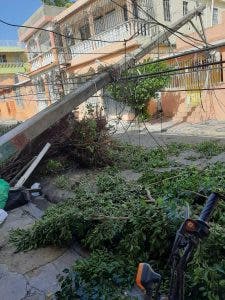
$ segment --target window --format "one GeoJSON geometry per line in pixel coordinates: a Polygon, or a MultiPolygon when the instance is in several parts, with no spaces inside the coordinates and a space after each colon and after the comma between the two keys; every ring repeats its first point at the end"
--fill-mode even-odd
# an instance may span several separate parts
{"type": "Polygon", "coordinates": [[[117,15],[115,10],[116,9],[112,10],[106,13],[104,17],[104,29],[106,30],[111,28],[117,25],[118,23],[117,15]]]}
{"type": "Polygon", "coordinates": [[[188,2],[187,1],[183,1],[183,16],[187,14],[188,12],[188,2]]]}
{"type": "Polygon", "coordinates": [[[102,32],[103,30],[104,32],[104,23],[103,16],[100,16],[94,19],[94,21],[95,33],[98,34],[102,32]]]}
{"type": "Polygon", "coordinates": [[[65,29],[64,30],[64,35],[66,36],[65,40],[66,38],[66,42],[68,46],[71,46],[75,44],[75,38],[74,40],[73,30],[71,26],[72,25],[66,25],[65,29]]]}
{"type": "Polygon", "coordinates": [[[136,0],[131,1],[133,2],[133,12],[134,18],[138,18],[138,6],[136,0]]]}
{"type": "Polygon", "coordinates": [[[29,54],[29,58],[32,59],[39,55],[38,53],[39,51],[36,41],[33,39],[32,39],[28,42],[27,47],[27,49],[29,54]]]}
{"type": "Polygon", "coordinates": [[[213,8],[212,24],[213,25],[219,24],[218,23],[218,8],[213,8]]]}
{"type": "Polygon", "coordinates": [[[46,52],[47,51],[51,48],[50,36],[48,32],[44,31],[43,31],[39,34],[38,39],[38,40],[41,50],[42,51],[46,52]]]}
{"type": "Polygon", "coordinates": [[[91,36],[89,23],[86,23],[84,26],[80,27],[79,32],[80,30],[80,35],[82,40],[86,40],[90,38],[91,36]]]}
{"type": "Polygon", "coordinates": [[[128,14],[127,5],[124,5],[123,8],[123,12],[124,20],[127,21],[128,21],[128,14]]]}
{"type": "Polygon", "coordinates": [[[164,21],[171,21],[170,5],[170,0],[163,0],[163,4],[164,16],[164,21]]]}
{"type": "Polygon", "coordinates": [[[6,55],[0,55],[0,63],[6,63],[7,62],[6,55]]]}

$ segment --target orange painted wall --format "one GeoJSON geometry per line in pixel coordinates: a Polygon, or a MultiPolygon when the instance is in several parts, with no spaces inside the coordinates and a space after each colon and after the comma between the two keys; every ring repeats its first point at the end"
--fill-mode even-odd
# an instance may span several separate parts
{"type": "Polygon", "coordinates": [[[22,102],[20,104],[16,101],[15,92],[13,91],[5,91],[4,96],[5,99],[0,99],[0,121],[11,121],[9,120],[23,121],[31,117],[35,114],[37,113],[38,109],[37,100],[29,91],[29,87],[24,87],[20,89],[20,90],[22,102]]]}

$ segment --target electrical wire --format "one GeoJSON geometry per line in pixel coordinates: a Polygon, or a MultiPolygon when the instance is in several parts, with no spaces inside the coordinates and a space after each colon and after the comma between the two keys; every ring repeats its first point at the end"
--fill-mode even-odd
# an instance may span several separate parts
{"type": "MultiPolygon", "coordinates": [[[[8,26],[12,27],[23,28],[39,30],[47,32],[50,32],[57,35],[64,37],[64,38],[69,39],[83,41],[85,40],[81,38],[68,36],[57,32],[53,30],[43,28],[39,27],[29,26],[25,25],[13,24],[6,21],[2,19],[0,19],[0,23],[2,23],[8,26]]],[[[118,40],[110,41],[98,39],[92,39],[90,38],[86,40],[97,42],[113,43],[117,43],[124,42],[124,40],[118,40]]]]}
{"type": "MultiPolygon", "coordinates": [[[[198,48],[197,46],[191,43],[186,41],[177,35],[178,34],[179,34],[187,38],[187,37],[199,42],[203,43],[204,42],[196,38],[190,36],[186,34],[182,33],[177,30],[175,31],[171,28],[165,25],[154,18],[144,10],[143,11],[142,7],[137,4],[136,4],[138,8],[142,10],[146,15],[152,19],[155,23],[150,22],[144,19],[137,16],[135,16],[135,14],[129,10],[128,10],[136,19],[136,17],[141,20],[146,22],[147,23],[154,24],[158,24],[154,26],[158,26],[157,25],[161,26],[186,43],[196,48],[198,48]]],[[[112,2],[122,8],[124,7],[115,1],[111,0],[110,1],[112,2]]]]}
{"type": "MultiPolygon", "coordinates": [[[[150,77],[154,77],[159,75],[164,76],[165,76],[174,72],[187,70],[194,69],[196,70],[200,68],[201,67],[205,67],[213,65],[218,65],[224,63],[225,63],[224,59],[223,61],[215,62],[213,62],[202,64],[195,66],[191,66],[183,67],[175,69],[166,70],[158,72],[149,73],[132,76],[126,77],[120,77],[120,80],[127,80],[125,79],[134,80],[140,78],[150,77]]],[[[180,73],[176,74],[178,73],[174,74],[172,75],[177,75],[180,73]]]]}
{"type": "Polygon", "coordinates": [[[147,62],[138,64],[129,68],[129,69],[133,69],[139,67],[148,65],[156,63],[161,62],[178,58],[190,55],[190,54],[194,54],[204,52],[210,50],[212,50],[220,48],[225,46],[225,42],[222,43],[218,45],[214,45],[210,46],[206,49],[207,48],[203,48],[194,50],[187,51],[173,55],[174,56],[168,57],[160,58],[156,60],[154,60],[147,62]]]}
{"type": "MultiPolygon", "coordinates": [[[[201,40],[198,39],[194,37],[187,34],[181,32],[177,30],[178,31],[174,31],[173,29],[166,25],[160,22],[155,18],[152,16],[147,12],[138,4],[136,4],[138,8],[154,21],[159,25],[163,27],[169,31],[175,33],[175,32],[189,39],[193,39],[191,40],[196,41],[203,43],[205,43],[205,41],[201,40]]],[[[209,45],[211,44],[206,44],[209,45]]],[[[196,45],[195,46],[196,48],[196,45]]]]}

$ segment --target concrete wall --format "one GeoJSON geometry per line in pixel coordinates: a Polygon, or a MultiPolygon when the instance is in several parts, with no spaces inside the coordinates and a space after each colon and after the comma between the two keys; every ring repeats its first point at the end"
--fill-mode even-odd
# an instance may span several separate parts
{"type": "Polygon", "coordinates": [[[25,85],[19,89],[17,87],[17,92],[13,89],[9,89],[4,92],[0,93],[0,122],[11,121],[24,121],[31,117],[38,112],[38,104],[36,96],[34,94],[34,90],[32,86],[31,88],[30,83],[26,85],[25,85]]]}
{"type": "MultiPolygon", "coordinates": [[[[210,88],[215,90],[206,90],[198,91],[198,89],[193,91],[182,91],[178,92],[179,88],[174,88],[175,91],[173,93],[173,88],[162,93],[162,105],[163,111],[165,116],[171,117],[174,121],[179,122],[188,121],[186,122],[197,123],[209,120],[214,120],[225,121],[225,70],[222,69],[221,80],[216,82],[212,83],[210,79],[208,84],[206,84],[205,88],[210,88]]],[[[206,34],[208,42],[215,43],[224,40],[225,36],[224,32],[225,20],[225,12],[223,12],[221,18],[222,23],[210,28],[206,29],[206,34]]],[[[177,43],[178,47],[177,51],[184,51],[190,49],[190,45],[188,45],[180,41],[177,43]]],[[[218,49],[220,53],[222,61],[225,60],[225,47],[218,49]]],[[[197,85],[187,88],[189,89],[196,89],[197,85]]],[[[188,58],[183,57],[180,61],[184,61],[188,58]]],[[[193,61],[195,60],[194,54],[192,57],[193,61]]],[[[193,36],[197,36],[194,33],[193,36]]],[[[200,87],[204,89],[204,86],[200,87]]]]}

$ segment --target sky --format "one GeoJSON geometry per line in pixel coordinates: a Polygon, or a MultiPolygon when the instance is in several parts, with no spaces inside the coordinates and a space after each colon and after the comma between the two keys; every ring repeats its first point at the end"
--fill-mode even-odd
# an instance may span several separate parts
{"type": "MultiPolygon", "coordinates": [[[[2,19],[11,23],[18,24],[22,24],[32,15],[35,10],[41,6],[41,0],[0,0],[0,19],[2,19]]],[[[6,25],[4,25],[0,23],[0,40],[18,40],[17,28],[15,27],[10,27],[6,25]]]]}

